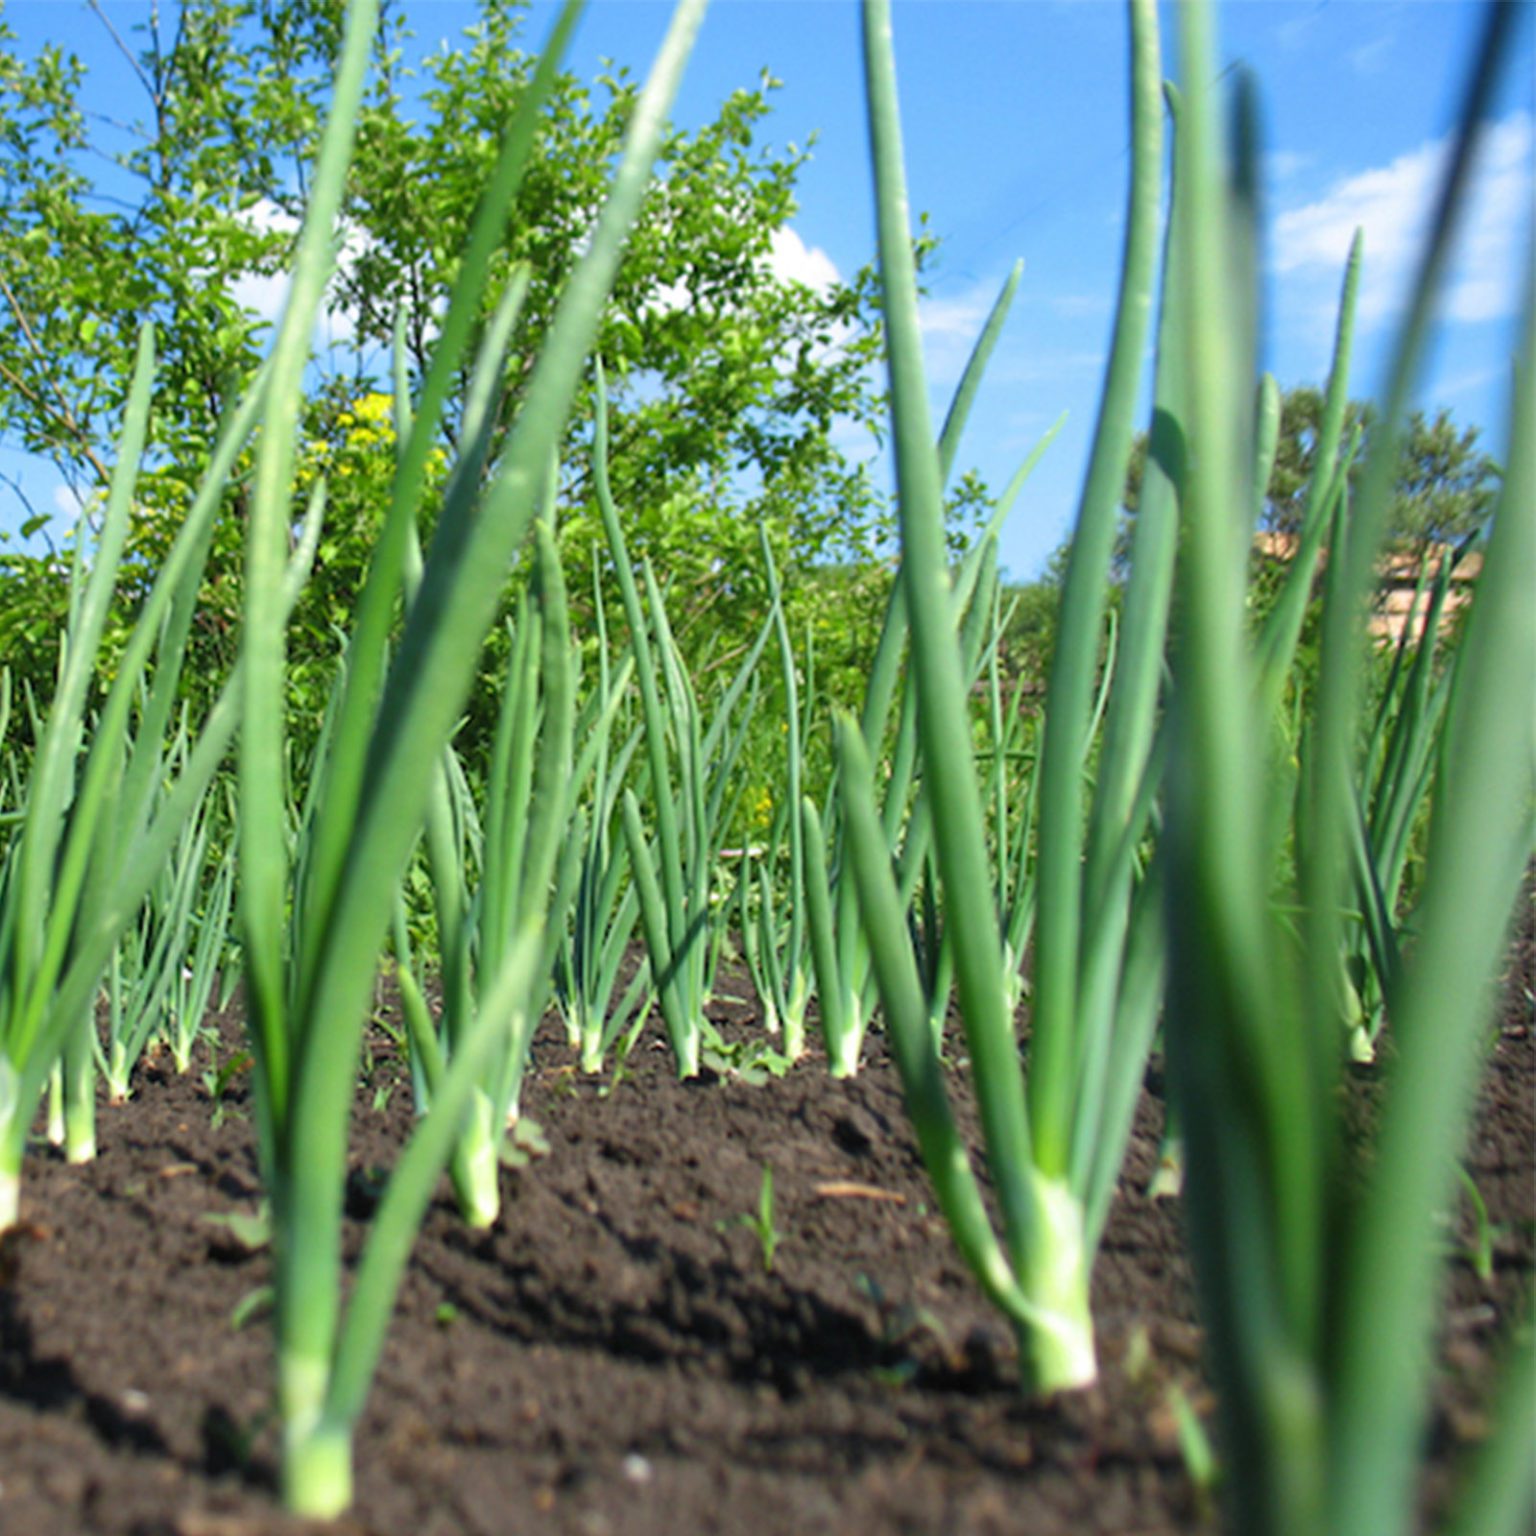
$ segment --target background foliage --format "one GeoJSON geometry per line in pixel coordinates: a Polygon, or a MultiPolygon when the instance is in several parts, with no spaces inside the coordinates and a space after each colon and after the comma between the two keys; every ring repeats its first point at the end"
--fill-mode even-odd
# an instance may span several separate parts
{"type": "MultiPolygon", "coordinates": [[[[256,369],[293,246],[340,34],[337,0],[189,0],[159,29],[144,23],[117,37],[142,93],[125,135],[87,111],[91,81],[65,45],[23,60],[0,39],[0,406],[9,442],[53,459],[88,509],[104,485],[139,323],[154,319],[160,346],[151,460],[137,500],[118,625],[121,634],[183,516],[222,416],[256,369]]],[[[863,464],[842,449],[878,421],[873,276],[817,287],[780,277],[773,253],[795,211],[794,186],[806,150],[767,148],[759,139],[775,83],[766,76],[693,132],[672,131],[599,335],[610,382],[614,479],[632,550],[662,572],[684,653],[706,678],[748,645],[767,608],[757,529],[766,526],[784,582],[792,632],[811,637],[832,689],[858,687],[881,605],[885,508],[863,464]]],[[[385,403],[390,335],[401,316],[412,375],[419,378],[498,137],[533,68],[513,0],[485,0],[478,25],[413,68],[404,10],[388,6],[345,199],[343,261],[328,296],[330,342],[311,371],[305,426],[309,468],[329,470],[328,528],[292,634],[296,716],[317,720],[341,621],[351,605],[378,525],[394,438],[385,403]]],[[[512,421],[557,294],[586,238],[638,91],[622,70],[589,84],[563,75],[546,110],[539,153],[508,224],[492,296],[518,261],[532,269],[530,301],[503,383],[497,421],[512,421]]],[[[67,558],[13,550],[0,557],[0,642],[14,671],[46,694],[67,602],[67,558]]],[[[233,660],[247,486],[236,476],[216,526],[189,677],[210,690],[233,660]]],[[[579,619],[602,543],[582,439],[589,417],[579,404],[567,448],[562,545],[579,619]]],[[[501,654],[492,646],[468,723],[483,732],[501,654]]],[[[30,508],[22,532],[54,538],[48,509],[30,508]]],[[[444,453],[450,452],[467,381],[448,412],[444,453]]]]}

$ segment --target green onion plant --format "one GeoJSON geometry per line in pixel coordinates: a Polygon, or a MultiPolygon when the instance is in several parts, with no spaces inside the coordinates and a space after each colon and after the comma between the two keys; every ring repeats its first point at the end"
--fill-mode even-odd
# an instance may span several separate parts
{"type": "Polygon", "coordinates": [[[211,842],[201,880],[200,899],[191,916],[191,942],[170,980],[160,1032],[178,1074],[189,1070],[195,1045],[203,1037],[206,1014],[217,994],[218,1007],[226,1006],[239,973],[232,942],[236,846],[232,833],[232,822],[226,812],[223,847],[211,842]]]}
{"type": "Polygon", "coordinates": [[[716,892],[720,830],[727,824],[732,773],[748,730],[755,670],[775,625],[771,614],[735,675],[719,697],[707,728],[667,618],[663,594],[648,561],[641,561],[646,600],[642,602],[609,484],[606,386],[598,368],[593,445],[593,483],[624,608],[642,710],[648,801],[654,820],[654,837],[648,833],[636,791],[626,787],[621,800],[622,825],[652,978],[680,1078],[698,1073],[704,1048],[720,1043],[705,1013],[713,971],[721,947],[726,909],[716,892]]]}
{"type": "Polygon", "coordinates": [[[418,1106],[424,1113],[454,1056],[473,1038],[478,1014],[517,934],[542,923],[545,950],[492,1059],[479,1078],[449,1166],[461,1212],[470,1227],[489,1228],[500,1214],[499,1169],[507,1128],[517,1120],[519,1089],[533,1033],[553,983],[554,954],[579,869],[580,827],[573,820],[579,783],[572,761],[574,660],[560,563],[547,523],[536,524],[536,563],[531,587],[520,602],[481,818],[458,754],[448,746],[428,810],[426,840],[442,969],[442,1015],[435,1026],[411,963],[399,905],[396,910],[398,974],[418,1088],[418,1106]]]}
{"type": "Polygon", "coordinates": [[[1442,643],[1452,574],[1473,545],[1470,538],[1458,549],[1444,549],[1432,582],[1426,561],[1396,645],[1361,764],[1351,823],[1352,875],[1358,913],[1346,926],[1346,992],[1354,1060],[1372,1061],[1401,971],[1405,933],[1414,927],[1411,909],[1404,915],[1411,854],[1428,800],[1461,650],[1442,643]]]}
{"type": "MultiPolygon", "coordinates": [[[[185,1071],[212,993],[230,922],[234,874],[233,843],[226,839],[222,848],[214,836],[218,798],[212,785],[192,816],[183,825],[166,865],[134,922],[127,928],[112,959],[107,986],[108,1019],[104,1038],[96,1035],[96,1062],[110,1102],[122,1103],[131,1095],[132,1074],[147,1045],[158,1036],[170,1048],[177,1071],[185,1071]]],[[[181,752],[173,745],[171,756],[184,755],[185,732],[178,736],[181,752]]]]}
{"type": "MultiPolygon", "coordinates": [[[[138,464],[146,446],[154,361],[153,334],[147,327],[141,333],[117,456],[92,557],[86,561],[84,519],[77,537],[69,611],[57,687],[48,708],[34,719],[34,749],[0,878],[0,1231],[17,1220],[21,1160],[29,1126],[45,1087],[68,1053],[75,1155],[88,1155],[93,1141],[94,1001],[121,936],[156,883],[178,837],[227,753],[237,721],[238,675],[226,685],[175,773],[167,768],[167,735],[204,559],[219,499],[257,417],[270,381],[264,374],[226,421],[210,456],[207,476],[141,608],[107,691],[85,725],[98,654],[127,535],[138,464]]],[[[314,497],[303,524],[303,536],[276,571],[273,607],[285,613],[297,597],[318,537],[319,497],[314,497]]]]}
{"type": "Polygon", "coordinates": [[[1127,673],[1121,746],[1099,765],[1102,834],[1086,851],[1103,895],[1085,902],[1082,760],[1093,711],[1104,585],[1152,287],[1161,171],[1161,82],[1155,12],[1149,3],[1132,4],[1132,169],[1127,241],[1112,355],[1083,502],[1048,699],[1040,803],[1036,1009],[1026,1096],[971,735],[964,664],[943,554],[939,461],[928,426],[887,3],[871,0],[864,7],[864,42],[903,552],[901,577],[911,624],[911,659],[926,804],[961,1012],[1003,1230],[1000,1241],[954,1129],[929,1021],[920,1016],[921,988],[886,842],[877,834],[866,733],[843,723],[840,760],[859,901],[892,1040],[926,1164],[959,1247],[988,1294],[1017,1326],[1023,1375],[1042,1393],[1083,1385],[1097,1375],[1087,1284],[1106,1185],[1112,1183],[1125,1133],[1106,1116],[1116,1089],[1131,1101],[1152,1026],[1160,952],[1154,923],[1135,916],[1130,886],[1148,796],[1151,720],[1158,682],[1156,561],[1142,560],[1152,654],[1127,673]],[[1076,998],[1085,976],[1103,992],[1096,1035],[1082,1033],[1076,998]],[[1116,1034],[1115,997],[1133,996],[1131,1017],[1116,1034]]]}
{"type": "Polygon", "coordinates": [[[654,999],[649,956],[642,957],[621,994],[618,980],[639,918],[639,894],[629,876],[629,849],[616,823],[626,776],[644,729],[636,724],[614,749],[614,727],[634,666],[629,656],[616,668],[611,666],[600,570],[594,557],[594,610],[597,633],[598,686],[588,701],[577,729],[591,760],[586,807],[581,825],[579,870],[569,923],[562,932],[555,965],[555,998],[566,1023],[570,1043],[579,1054],[582,1072],[597,1073],[617,1040],[639,1029],[654,999]]]}
{"type": "MultiPolygon", "coordinates": [[[[1030,720],[1019,692],[1011,699],[1005,698],[1000,643],[989,647],[986,669],[986,741],[978,750],[979,762],[990,752],[990,777],[987,811],[990,817],[995,881],[994,899],[1002,924],[1003,963],[1008,1005],[1016,1010],[1024,995],[1023,959],[1032,935],[1036,908],[1035,830],[1038,811],[1038,730],[1030,720]]],[[[994,633],[1000,638],[1007,628],[1007,619],[999,610],[994,617],[994,633]]]]}
{"type": "MultiPolygon", "coordinates": [[[[1359,833],[1365,612],[1379,557],[1406,405],[1419,373],[1475,146],[1514,16],[1511,7],[1491,6],[1358,485],[1333,517],[1317,681],[1304,713],[1298,837],[1291,838],[1288,775],[1273,760],[1272,679],[1245,629],[1253,422],[1241,403],[1253,372],[1255,142],[1240,131],[1229,165],[1212,88],[1217,69],[1208,5],[1180,11],[1187,118],[1179,148],[1184,441],[1174,691],[1163,863],[1170,981],[1166,1028],[1170,1082],[1186,1128],[1188,1224],[1217,1390],[1229,1528],[1246,1536],[1380,1536],[1415,1529],[1416,1471],[1424,1436],[1439,1267],[1436,1214],[1452,1202],[1508,920],[1532,845],[1534,737],[1528,683],[1536,666],[1536,444],[1533,440],[1536,275],[1527,274],[1507,465],[1445,716],[1415,935],[1389,995],[1391,1049],[1368,1155],[1355,1167],[1338,1107],[1347,1043],[1342,964],[1359,833]]],[[[1532,1506],[1531,1422],[1536,1380],[1528,1341],[1514,1354],[1503,1414],[1474,1470],[1453,1529],[1489,1536],[1529,1529],[1532,1506]]]]}
{"type": "MultiPolygon", "coordinates": [[[[923,931],[924,993],[936,1031],[941,1028],[951,988],[951,960],[938,921],[921,924],[916,906],[931,899],[931,823],[919,773],[917,696],[901,675],[908,638],[906,588],[899,574],[890,594],[860,717],[866,741],[889,739],[889,771],[882,776],[881,824],[891,858],[895,859],[902,911],[923,931]]],[[[828,1058],[835,1076],[855,1073],[878,995],[878,983],[861,919],[835,784],[820,811],[802,796],[801,812],[804,846],[804,894],[816,996],[828,1058]]],[[[1005,621],[997,609],[996,540],[1003,520],[1062,424],[1060,419],[1032,450],[999,499],[986,526],[955,568],[952,602],[961,633],[962,672],[968,688],[994,663],[1005,621]]],[[[936,448],[941,479],[950,472],[974,396],[1007,314],[1022,269],[1017,267],[1005,284],[978,339],[947,414],[936,448]]],[[[1028,876],[1006,883],[1008,933],[1022,946],[1031,908],[1028,876]]]]}
{"type": "MultiPolygon", "coordinates": [[[[480,983],[480,1005],[390,1176],[343,1304],[342,1230],[348,1121],[372,984],[400,882],[420,835],[448,744],[513,564],[537,513],[597,326],[662,139],[666,114],[703,10],[697,0],[681,3],[633,115],[608,196],[537,352],[518,414],[492,468],[479,474],[491,417],[461,450],[397,644],[389,644],[416,530],[425,471],[450,385],[467,359],[490,267],[579,6],[567,4],[508,128],[461,259],[459,276],[405,435],[382,527],[354,614],[323,757],[311,787],[302,835],[290,861],[282,786],[285,640],[278,590],[293,481],[297,408],[314,316],[333,260],[334,234],[376,17],[376,4],[360,0],[349,6],[331,112],[316,167],[288,300],[271,357],[270,399],[258,448],[247,549],[239,799],[242,931],[260,1158],[272,1208],[274,1329],[284,1502],[304,1516],[333,1517],[351,1502],[351,1439],[379,1354],[413,1235],[463,1126],[477,1087],[539,979],[545,944],[543,912],[523,914],[494,975],[480,983]]],[[[506,331],[492,324],[470,366],[476,382],[500,374],[506,331]]]]}
{"type": "MultiPolygon", "coordinates": [[[[806,1012],[813,990],[811,953],[808,946],[806,907],[826,902],[827,882],[805,880],[807,845],[823,835],[814,807],[804,809],[804,742],[813,707],[814,683],[808,638],[806,662],[806,696],[802,701],[799,675],[784,607],[781,583],[766,529],[759,532],[779,661],[784,714],[785,794],[775,811],[763,846],[746,846],[738,851],[737,915],[744,959],[754,982],[768,1032],[780,1036],[780,1052],[788,1061],[797,1061],[806,1049],[806,1012]],[[779,900],[776,890],[785,853],[788,857],[788,901],[779,900]],[[814,829],[807,825],[806,816],[817,822],[814,829]]],[[[825,865],[825,850],[817,846],[813,851],[825,865]]],[[[818,929],[813,917],[813,932],[827,932],[826,919],[818,929]]]]}

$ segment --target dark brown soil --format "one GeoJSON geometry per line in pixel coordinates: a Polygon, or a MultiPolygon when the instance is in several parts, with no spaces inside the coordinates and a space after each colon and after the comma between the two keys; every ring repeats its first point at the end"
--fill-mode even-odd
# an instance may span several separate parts
{"type": "MultiPolygon", "coordinates": [[[[525,1100],[548,1136],[549,1155],[505,1177],[506,1219],[490,1236],[466,1234],[445,1200],[427,1218],[357,1444],[357,1506],[341,1530],[399,1536],[494,1535],[653,1536],[732,1532],[879,1536],[883,1533],[1162,1533],[1213,1529],[1181,1454],[1173,1402],[1177,1392],[1210,1418],[1176,1205],[1146,1198],[1162,1107],[1147,1093],[1094,1284],[1103,1384],[1066,1400],[1032,1405],[1019,1395],[1012,1341],[965,1274],[931,1203],[891,1069],[878,1050],[856,1081],[835,1082],[813,1064],[757,1086],[718,1076],[679,1086],[662,1050],[641,1046],[617,1086],[578,1079],[556,1031],[545,1029],[525,1100]],[[758,1237],[737,1219],[756,1210],[764,1166],[772,1166],[779,1246],[767,1271],[758,1237]]],[[[41,1148],[26,1168],[23,1228],[0,1244],[0,1530],[7,1536],[273,1536],[307,1529],[276,1512],[267,1325],[231,1318],[266,1280],[267,1264],[208,1216],[256,1208],[257,1175],[239,1079],[217,1108],[203,1084],[150,1062],[129,1105],[102,1108],[99,1159],[75,1169],[41,1148]]],[[[1498,1232],[1490,1282],[1455,1258],[1432,1451],[1443,1464],[1481,1434],[1491,1351],[1529,1290],[1536,1205],[1536,1052],[1529,1001],[1536,977],[1528,912],[1469,1164],[1498,1232]]],[[[381,1038],[358,1108],[357,1168],[388,1164],[408,1110],[397,1062],[381,1038]]],[[[238,1038],[225,1018],[217,1050],[225,1060],[238,1038]]]]}

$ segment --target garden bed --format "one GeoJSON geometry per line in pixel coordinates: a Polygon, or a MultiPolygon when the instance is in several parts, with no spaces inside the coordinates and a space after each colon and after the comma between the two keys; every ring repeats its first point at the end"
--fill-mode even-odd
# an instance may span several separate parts
{"type": "MultiPolygon", "coordinates": [[[[548,1139],[548,1155],[504,1175],[505,1220],[491,1235],[469,1235],[440,1200],[422,1232],[357,1445],[357,1507],[336,1529],[388,1536],[752,1533],[1152,1533],[1214,1529],[1181,1452],[1175,1397],[1211,1415],[1176,1203],[1147,1197],[1163,1109],[1148,1091],[1093,1285],[1104,1379],[1093,1391],[1040,1405],[1019,1396],[1011,1338],[963,1271],[929,1196],[891,1068],[875,1040],[858,1079],[835,1082],[813,1064],[755,1085],[715,1073],[678,1085],[664,1050],[642,1044],[618,1084],[578,1079],[556,1029],[545,1025],[524,1100],[548,1139]],[[764,1166],[772,1166],[776,1245],[769,1270],[755,1230],[764,1166]]],[[[101,1109],[99,1159],[78,1169],[41,1150],[27,1162],[22,1227],[0,1246],[0,1528],[9,1536],[258,1536],[309,1529],[277,1512],[268,1337],[263,1318],[231,1323],[265,1282],[269,1261],[208,1216],[256,1210],[259,1183],[240,1078],[217,1106],[197,1073],[177,1079],[163,1059],[146,1064],[132,1102],[101,1109]]],[[[1536,978],[1528,903],[1469,1167],[1499,1232],[1491,1281],[1454,1264],[1433,1432],[1437,1466],[1479,1435],[1493,1347],[1529,1292],[1536,1204],[1536,1052],[1529,1001],[1536,978]]],[[[379,1033],[354,1117],[353,1236],[368,1213],[373,1168],[387,1166],[408,1118],[408,1088],[385,1036],[379,1033]]],[[[236,1020],[220,1019],[219,1059],[239,1048],[236,1020]]],[[[749,1008],[721,1001],[727,1031],[750,1024],[749,1008]]]]}

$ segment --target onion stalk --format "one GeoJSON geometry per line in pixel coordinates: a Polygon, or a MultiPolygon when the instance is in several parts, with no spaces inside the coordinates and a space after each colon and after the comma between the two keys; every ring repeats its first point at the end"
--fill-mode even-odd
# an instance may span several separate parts
{"type": "MultiPolygon", "coordinates": [[[[1000,1242],[981,1202],[946,1105],[931,1028],[918,1028],[911,985],[917,973],[887,852],[875,836],[870,767],[860,732],[844,722],[840,760],[860,906],[913,1119],[940,1201],[962,1251],[986,1290],[1018,1328],[1023,1375],[1041,1393],[1085,1385],[1097,1374],[1087,1283],[1096,1239],[1087,1200],[1104,1179],[1099,1159],[1074,1156],[1074,1116],[1100,1113],[1108,1071],[1088,1071],[1113,1046],[1134,1083],[1155,1013],[1158,949],[1144,915],[1125,971],[1135,984],[1136,1013],[1122,1040],[1085,1043],[1078,1034],[1079,953],[1104,956],[1119,977],[1124,945],[1083,946],[1081,764],[1092,721],[1103,585],[1118,493],[1130,444],[1130,421],[1152,281],[1161,155],[1161,87],[1155,14],[1149,3],[1131,6],[1133,165],[1128,233],[1112,357],[1079,524],[1078,544],[1049,702],[1041,817],[1054,822],[1051,854],[1042,829],[1038,927],[1048,901],[1057,904],[1038,973],[1048,993],[1036,1014],[1028,1095],[1013,1029],[1011,995],[971,739],[965,670],[943,553],[939,460],[928,425],[887,4],[871,0],[864,7],[865,57],[903,549],[902,582],[912,632],[911,664],[923,768],[923,795],[942,892],[945,942],[951,945],[960,1006],[1003,1229],[1000,1242]],[[1085,1073],[1100,1091],[1081,1101],[1085,1073]]],[[[1128,861],[1137,841],[1132,813],[1145,817],[1149,725],[1142,721],[1139,746],[1127,749],[1107,846],[1124,852],[1112,869],[1121,925],[1128,925],[1128,861]]],[[[1149,718],[1157,681],[1155,648],[1138,678],[1137,709],[1149,718]]],[[[1113,1164],[1117,1138],[1105,1131],[1089,1143],[1113,1164]]]]}
{"type": "MultiPolygon", "coordinates": [[[[1255,307],[1257,264],[1240,239],[1257,151],[1242,139],[1229,169],[1211,85],[1217,74],[1208,5],[1181,9],[1187,126],[1181,137],[1185,400],[1180,423],[1189,448],[1181,491],[1181,553],[1167,829],[1163,847],[1171,980],[1166,1026],[1171,1084],[1187,1135],[1187,1217],[1220,1407],[1230,1528],[1247,1536],[1379,1536],[1413,1529],[1414,1473],[1424,1430],[1440,1254],[1433,1221],[1452,1199],[1507,922],[1532,844],[1533,726],[1527,698],[1510,695],[1510,679],[1536,670],[1536,446],[1527,427],[1536,408],[1536,265],[1527,273],[1508,461],[1445,722],[1415,947],[1403,960],[1391,1001],[1393,1050],[1368,1166],[1349,1176],[1347,1135],[1336,1108],[1345,1046],[1342,950],[1359,806],[1359,721],[1366,606],[1382,541],[1406,405],[1419,373],[1477,139],[1514,17],[1494,5],[1465,97],[1357,493],[1334,514],[1317,686],[1305,719],[1293,874],[1286,775],[1266,748],[1274,678],[1246,636],[1247,478],[1254,430],[1239,402],[1253,365],[1246,327],[1231,320],[1255,307]],[[1275,917],[1274,892],[1290,888],[1302,911],[1298,933],[1275,917]]],[[[1518,1353],[1509,1429],[1498,1430],[1468,1492],[1467,1516],[1485,1536],[1527,1528],[1531,1506],[1531,1351],[1518,1353]]]]}
{"type": "Polygon", "coordinates": [[[775,623],[770,614],[734,677],[721,694],[707,728],[668,621],[661,589],[647,560],[640,564],[646,599],[642,601],[609,483],[606,383],[598,367],[593,444],[593,484],[624,607],[641,706],[649,807],[653,813],[655,838],[648,835],[638,795],[629,787],[621,795],[621,821],[651,973],[680,1079],[698,1074],[706,1047],[721,1043],[704,1012],[723,935],[724,905],[715,899],[716,864],[733,768],[745,741],[753,697],[743,702],[775,623]]]}
{"type": "MultiPolygon", "coordinates": [[[[507,946],[467,1039],[460,1042],[387,1183],[343,1309],[342,1232],[348,1117],[373,977],[401,878],[420,835],[437,774],[510,570],[531,526],[630,230],[639,211],[672,98],[704,7],[695,0],[680,4],[649,80],[638,98],[610,192],[543,339],[519,412],[490,476],[454,474],[397,646],[388,644],[414,534],[423,473],[447,395],[477,324],[489,267],[579,6],[567,4],[514,117],[480,208],[397,465],[392,495],[354,616],[325,753],[312,785],[305,828],[292,864],[285,841],[281,767],[285,661],[284,618],[276,588],[289,513],[298,400],[314,316],[334,255],[334,232],[376,17],[376,5],[358,0],[349,9],[333,101],[272,366],[271,397],[259,448],[247,551],[242,743],[240,761],[241,912],[261,1163],[271,1200],[274,1258],[274,1320],[284,1502],[301,1515],[334,1517],[351,1503],[351,1438],[374,1372],[414,1233],[458,1136],[478,1082],[535,985],[545,946],[543,913],[528,914],[507,946]]],[[[474,370],[499,369],[495,337],[488,333],[474,370]]],[[[485,451],[483,442],[462,444],[465,461],[485,451]]]]}
{"type": "Polygon", "coordinates": [[[572,914],[556,955],[555,996],[583,1072],[598,1073],[612,1045],[646,1015],[653,997],[649,959],[643,957],[622,994],[617,994],[619,974],[639,917],[639,895],[629,875],[628,848],[615,824],[628,766],[640,742],[644,726],[634,726],[614,751],[613,728],[632,673],[633,659],[627,657],[616,670],[611,664],[600,570],[594,553],[593,592],[597,634],[598,680],[581,729],[593,762],[572,914]]]}

